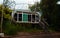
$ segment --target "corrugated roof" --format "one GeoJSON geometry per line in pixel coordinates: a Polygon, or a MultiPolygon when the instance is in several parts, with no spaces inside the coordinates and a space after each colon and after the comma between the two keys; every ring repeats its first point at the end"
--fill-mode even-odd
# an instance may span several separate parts
{"type": "Polygon", "coordinates": [[[15,9],[15,11],[19,11],[26,12],[31,12],[31,10],[27,10],[21,9],[15,9]]]}

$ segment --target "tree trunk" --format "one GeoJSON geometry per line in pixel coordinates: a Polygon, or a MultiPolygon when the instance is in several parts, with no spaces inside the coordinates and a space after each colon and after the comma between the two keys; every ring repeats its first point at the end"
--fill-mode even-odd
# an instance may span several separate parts
{"type": "Polygon", "coordinates": [[[2,11],[1,22],[1,32],[2,34],[2,30],[3,20],[3,8],[2,6],[2,11]]]}

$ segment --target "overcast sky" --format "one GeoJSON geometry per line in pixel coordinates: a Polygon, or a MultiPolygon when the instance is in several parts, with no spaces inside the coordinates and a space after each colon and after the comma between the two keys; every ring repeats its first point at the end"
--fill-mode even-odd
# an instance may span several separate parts
{"type": "MultiPolygon", "coordinates": [[[[40,2],[40,0],[14,0],[16,3],[25,3],[25,4],[16,5],[15,8],[17,9],[18,7],[19,9],[28,9],[28,4],[34,4],[35,2],[37,2],[37,1],[40,2]]],[[[3,0],[0,0],[0,4],[2,4],[3,0]]],[[[11,1],[11,0],[10,0],[11,1]]],[[[13,0],[12,0],[13,1],[13,0]]]]}
{"type": "Polygon", "coordinates": [[[0,5],[3,1],[4,0],[0,0],[0,5]]]}
{"type": "MultiPolygon", "coordinates": [[[[41,0],[13,0],[17,3],[25,3],[34,4],[34,2],[39,1],[41,0]]],[[[3,1],[4,0],[0,0],[0,5],[3,1]]]]}
{"type": "MultiPolygon", "coordinates": [[[[28,4],[35,4],[33,3],[37,1],[35,0],[19,0],[21,1],[17,0],[18,1],[15,0],[17,4],[18,3],[27,3],[25,4],[16,5],[16,9],[17,8],[21,9],[20,8],[24,9],[28,9],[29,5],[28,7],[28,4]]],[[[39,1],[41,0],[36,0],[39,1]]]]}

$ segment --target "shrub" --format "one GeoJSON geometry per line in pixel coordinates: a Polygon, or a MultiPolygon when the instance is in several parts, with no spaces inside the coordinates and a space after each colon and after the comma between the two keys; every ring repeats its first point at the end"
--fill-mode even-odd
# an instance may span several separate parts
{"type": "Polygon", "coordinates": [[[3,28],[3,32],[8,35],[13,35],[17,33],[17,27],[12,23],[11,25],[10,21],[4,21],[3,28]]]}

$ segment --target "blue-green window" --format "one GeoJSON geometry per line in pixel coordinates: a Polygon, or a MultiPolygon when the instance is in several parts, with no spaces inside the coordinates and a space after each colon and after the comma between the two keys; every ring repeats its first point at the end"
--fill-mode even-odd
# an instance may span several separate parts
{"type": "Polygon", "coordinates": [[[28,20],[28,14],[27,13],[23,13],[23,22],[27,22],[28,20]]]}

